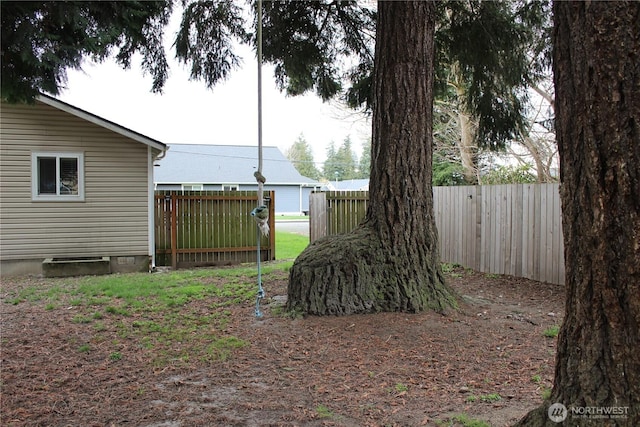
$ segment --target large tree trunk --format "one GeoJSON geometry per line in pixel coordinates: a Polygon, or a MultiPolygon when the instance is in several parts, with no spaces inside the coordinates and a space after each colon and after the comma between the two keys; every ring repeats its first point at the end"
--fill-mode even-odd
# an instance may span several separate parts
{"type": "Polygon", "coordinates": [[[432,2],[382,2],[378,3],[378,13],[373,112],[372,162],[369,207],[363,224],[350,234],[321,239],[312,244],[298,257],[291,270],[288,292],[288,308],[311,314],[347,314],[386,311],[404,311],[415,312],[427,309],[443,310],[456,304],[453,293],[444,283],[439,260],[437,232],[434,219],[431,181],[433,76],[435,9],[432,2]]]}
{"type": "Polygon", "coordinates": [[[529,414],[520,424],[530,426],[555,425],[547,414],[550,404],[564,404],[568,412],[564,425],[640,426],[640,2],[555,2],[554,7],[555,31],[554,67],[556,92],[556,122],[561,168],[563,218],[566,271],[566,315],[559,335],[554,387],[549,402],[529,414]],[[602,411],[615,411],[620,418],[601,419],[602,411]],[[577,418],[576,413],[583,414],[600,411],[590,418],[577,418]]]}

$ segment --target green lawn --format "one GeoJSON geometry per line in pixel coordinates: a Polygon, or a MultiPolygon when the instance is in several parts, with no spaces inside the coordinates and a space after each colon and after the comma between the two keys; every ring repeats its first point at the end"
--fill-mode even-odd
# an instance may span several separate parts
{"type": "Polygon", "coordinates": [[[309,243],[309,237],[293,233],[276,231],[276,256],[277,260],[283,260],[294,259],[306,248],[309,243]]]}

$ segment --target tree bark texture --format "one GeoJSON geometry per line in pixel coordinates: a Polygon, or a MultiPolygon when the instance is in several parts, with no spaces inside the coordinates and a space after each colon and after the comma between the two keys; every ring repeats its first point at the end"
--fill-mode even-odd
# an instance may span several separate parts
{"type": "Polygon", "coordinates": [[[562,403],[570,410],[563,425],[605,425],[640,426],[640,2],[615,2],[554,2],[554,65],[556,96],[556,125],[561,167],[561,184],[566,273],[566,315],[559,334],[554,385],[550,400],[521,421],[521,425],[555,425],[547,415],[547,407],[554,402],[562,403]],[[576,418],[570,408],[627,408],[626,417],[614,419],[576,418]]]}
{"type": "Polygon", "coordinates": [[[435,225],[431,180],[432,168],[432,121],[435,9],[433,2],[392,2],[380,1],[378,7],[378,20],[375,62],[372,151],[369,206],[365,219],[359,228],[347,235],[329,237],[316,241],[299,256],[291,270],[288,292],[288,308],[311,314],[348,314],[384,311],[400,311],[415,312],[427,309],[443,310],[456,305],[454,294],[444,282],[439,260],[437,231],[435,225]]]}
{"type": "Polygon", "coordinates": [[[459,106],[457,115],[460,133],[460,138],[457,142],[458,147],[465,180],[469,183],[479,183],[479,176],[477,164],[478,156],[477,157],[478,147],[475,143],[475,132],[473,128],[470,114],[463,108],[466,100],[466,91],[462,76],[460,72],[460,65],[457,61],[452,67],[452,71],[454,76],[453,80],[450,84],[455,89],[457,101],[459,106]]]}

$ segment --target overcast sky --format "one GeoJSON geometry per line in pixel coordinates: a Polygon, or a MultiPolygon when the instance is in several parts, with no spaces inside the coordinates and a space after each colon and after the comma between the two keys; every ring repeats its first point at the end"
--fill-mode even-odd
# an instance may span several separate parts
{"type": "MultiPolygon", "coordinates": [[[[150,75],[144,76],[138,62],[134,62],[130,70],[124,70],[111,60],[98,64],[87,62],[81,71],[69,70],[67,88],[58,96],[63,101],[167,144],[189,143],[193,144],[258,145],[257,65],[254,53],[246,47],[242,50],[243,66],[232,73],[231,78],[218,84],[213,90],[208,90],[203,82],[189,80],[188,70],[174,60],[174,51],[168,50],[167,55],[170,60],[171,73],[162,95],[150,93],[152,81],[150,75]]],[[[286,97],[276,89],[272,68],[264,64],[263,73],[263,145],[279,147],[283,153],[302,133],[314,150],[314,160],[321,162],[326,158],[326,149],[332,141],[338,146],[349,136],[359,157],[362,143],[370,138],[370,124],[360,117],[352,118],[335,106],[324,103],[313,94],[297,97],[286,97]]]]}

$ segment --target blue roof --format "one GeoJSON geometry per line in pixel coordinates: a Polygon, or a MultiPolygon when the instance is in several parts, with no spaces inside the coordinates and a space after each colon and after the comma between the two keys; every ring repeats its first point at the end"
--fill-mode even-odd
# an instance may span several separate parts
{"type": "MultiPolygon", "coordinates": [[[[214,184],[257,184],[253,173],[257,170],[258,162],[258,148],[254,146],[223,145],[177,144],[171,144],[165,157],[158,162],[159,167],[154,168],[154,180],[156,184],[180,184],[191,183],[214,184]]],[[[313,184],[317,182],[301,175],[276,146],[263,147],[263,165],[262,172],[266,179],[268,184],[313,184]]]]}

